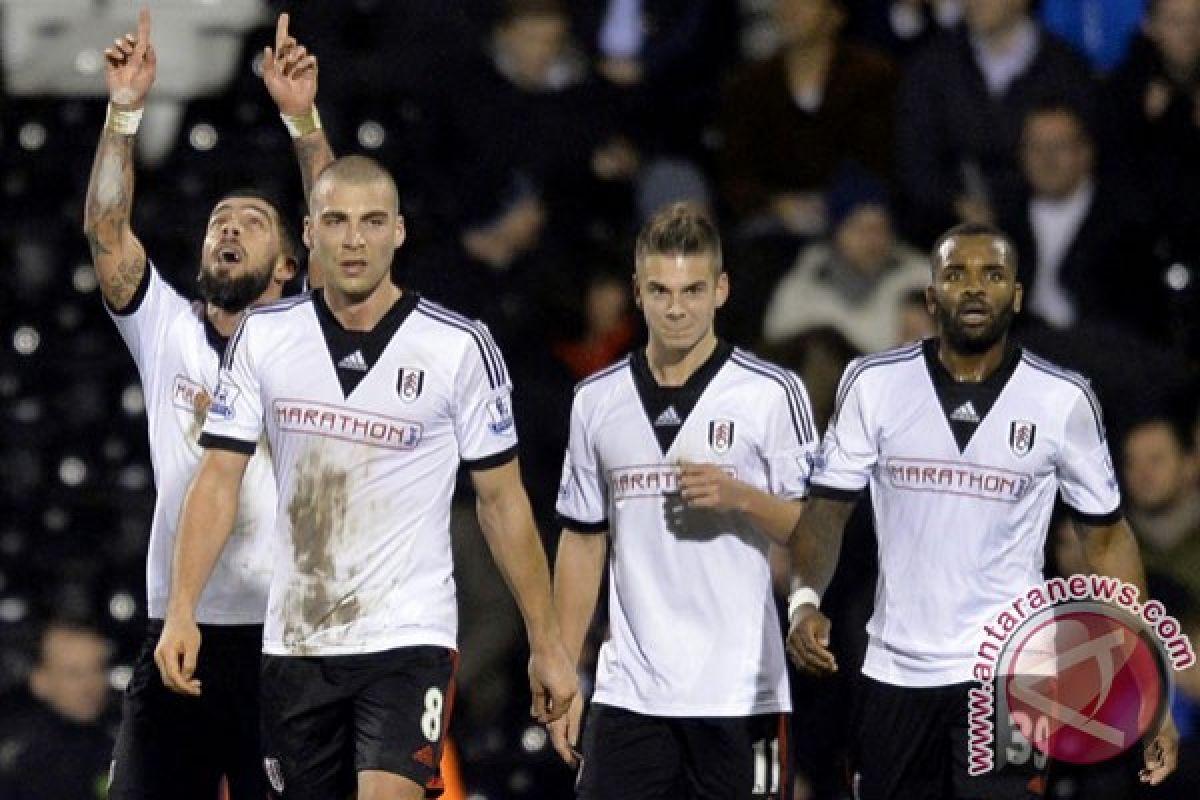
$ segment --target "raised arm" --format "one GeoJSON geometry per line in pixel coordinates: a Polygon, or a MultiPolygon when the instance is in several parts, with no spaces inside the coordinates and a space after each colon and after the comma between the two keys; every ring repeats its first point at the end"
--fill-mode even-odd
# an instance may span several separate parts
{"type": "Polygon", "coordinates": [[[531,714],[544,724],[557,719],[566,712],[577,692],[577,681],[575,671],[563,645],[552,601],[548,566],[526,493],[522,484],[517,459],[501,466],[471,473],[477,496],[477,511],[480,524],[494,559],[509,587],[525,622],[531,654],[529,669],[533,703],[531,714]]]}
{"type": "Polygon", "coordinates": [[[306,203],[316,178],[325,167],[334,160],[334,155],[321,126],[315,103],[318,85],[318,65],[316,57],[288,33],[289,14],[283,13],[278,17],[274,48],[269,46],[264,49],[263,80],[292,137],[302,176],[304,193],[306,203]]]}
{"type": "Polygon", "coordinates": [[[794,580],[801,587],[789,601],[789,629],[787,645],[788,652],[796,666],[804,671],[816,674],[827,674],[837,670],[836,660],[828,649],[830,621],[817,607],[819,596],[827,589],[836,568],[845,526],[855,502],[818,495],[811,498],[795,529],[790,542],[794,580]]]}
{"type": "Polygon", "coordinates": [[[102,293],[108,304],[119,312],[129,304],[144,276],[146,257],[143,246],[132,231],[130,223],[133,193],[133,152],[134,138],[144,106],[145,98],[155,79],[156,55],[150,40],[150,12],[144,8],[139,12],[138,29],[114,41],[113,46],[105,50],[105,72],[109,98],[107,118],[99,142],[87,189],[84,217],[84,232],[87,237],[102,293]]]}
{"type": "Polygon", "coordinates": [[[207,449],[183,502],[172,564],[169,602],[163,630],[154,656],[165,685],[176,692],[198,696],[201,689],[199,681],[193,677],[201,641],[201,636],[195,620],[195,610],[204,587],[234,527],[241,483],[250,455],[219,449],[207,449]]]}

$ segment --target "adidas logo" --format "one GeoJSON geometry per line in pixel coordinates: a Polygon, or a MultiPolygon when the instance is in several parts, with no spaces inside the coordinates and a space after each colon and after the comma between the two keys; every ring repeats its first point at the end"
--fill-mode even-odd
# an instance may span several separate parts
{"type": "Polygon", "coordinates": [[[360,350],[355,351],[338,362],[338,367],[344,369],[348,369],[366,372],[368,370],[368,366],[360,350]]]}
{"type": "Polygon", "coordinates": [[[682,421],[673,406],[669,406],[666,410],[662,412],[654,422],[655,427],[680,426],[682,421]]]}
{"type": "Polygon", "coordinates": [[[978,423],[980,419],[971,401],[967,401],[961,405],[950,414],[950,419],[956,421],[978,423]]]}

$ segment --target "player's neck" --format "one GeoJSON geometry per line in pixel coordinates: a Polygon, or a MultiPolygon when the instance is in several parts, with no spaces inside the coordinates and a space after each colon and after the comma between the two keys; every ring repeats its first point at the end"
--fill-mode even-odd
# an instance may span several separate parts
{"type": "Polygon", "coordinates": [[[949,345],[944,337],[939,337],[938,350],[938,359],[957,383],[980,383],[992,375],[1003,363],[1008,346],[1008,339],[1007,334],[983,353],[966,353],[955,350],[949,345]]]}
{"type": "Polygon", "coordinates": [[[221,336],[227,338],[233,335],[245,314],[247,310],[235,311],[227,311],[209,302],[205,306],[206,316],[212,325],[221,336]]]}
{"type": "Polygon", "coordinates": [[[683,386],[695,371],[706,362],[716,349],[718,340],[714,332],[710,331],[690,348],[682,350],[673,349],[665,346],[651,337],[647,345],[646,352],[647,362],[651,372],[659,386],[668,387],[683,386]]]}
{"type": "Polygon", "coordinates": [[[374,291],[361,300],[352,297],[329,286],[324,287],[324,298],[327,306],[344,329],[356,331],[371,331],[402,295],[403,291],[389,280],[386,280],[374,291]]]}

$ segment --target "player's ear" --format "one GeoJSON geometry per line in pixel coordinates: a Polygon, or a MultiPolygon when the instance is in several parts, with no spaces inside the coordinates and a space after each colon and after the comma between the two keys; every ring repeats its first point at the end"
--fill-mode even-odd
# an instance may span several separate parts
{"type": "Polygon", "coordinates": [[[298,263],[295,257],[282,254],[277,258],[273,271],[273,277],[279,284],[284,284],[293,279],[297,273],[298,267],[298,263]]]}
{"type": "Polygon", "coordinates": [[[394,247],[399,248],[402,246],[406,238],[406,229],[404,217],[397,213],[394,236],[394,247]]]}
{"type": "Polygon", "coordinates": [[[937,306],[936,299],[936,292],[933,286],[931,285],[926,287],[924,291],[925,305],[927,311],[931,316],[936,317],[937,306]]]}
{"type": "Polygon", "coordinates": [[[303,220],[302,239],[304,246],[311,250],[313,246],[311,232],[312,220],[311,215],[305,215],[303,220]]]}
{"type": "Polygon", "coordinates": [[[1023,285],[1018,282],[1015,286],[1013,304],[1013,309],[1015,313],[1019,313],[1021,311],[1023,298],[1023,285]]]}
{"type": "Polygon", "coordinates": [[[722,271],[717,275],[715,287],[715,308],[719,308],[723,307],[729,297],[730,285],[727,272],[722,271]]]}
{"type": "Polygon", "coordinates": [[[638,275],[636,269],[631,278],[632,288],[632,294],[635,306],[639,309],[642,309],[642,297],[640,283],[638,279],[638,275]]]}

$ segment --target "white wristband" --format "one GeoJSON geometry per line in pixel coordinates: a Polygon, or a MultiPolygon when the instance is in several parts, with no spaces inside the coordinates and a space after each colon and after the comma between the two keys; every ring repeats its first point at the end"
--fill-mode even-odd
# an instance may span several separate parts
{"type": "Polygon", "coordinates": [[[299,115],[280,114],[281,118],[285,125],[290,135],[294,139],[300,138],[314,131],[322,129],[321,121],[317,110],[314,105],[309,111],[299,115]]]}
{"type": "Polygon", "coordinates": [[[123,110],[116,107],[111,102],[107,105],[105,124],[105,129],[124,135],[132,136],[137,133],[145,108],[139,108],[135,110],[123,110]]]}
{"type": "Polygon", "coordinates": [[[796,589],[789,595],[788,604],[788,618],[789,624],[800,606],[808,604],[819,607],[821,597],[816,591],[808,587],[801,587],[796,589]]]}

